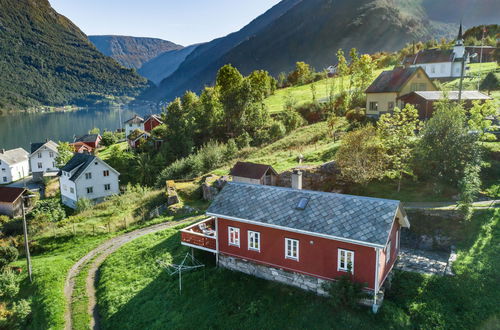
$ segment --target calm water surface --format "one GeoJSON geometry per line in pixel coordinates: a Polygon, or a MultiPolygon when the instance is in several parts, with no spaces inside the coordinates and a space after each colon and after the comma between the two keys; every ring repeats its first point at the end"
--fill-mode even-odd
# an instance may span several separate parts
{"type": "Polygon", "coordinates": [[[75,135],[77,136],[85,134],[91,129],[95,127],[100,128],[101,132],[105,130],[115,130],[121,127],[120,123],[132,117],[134,113],[143,116],[160,111],[145,107],[130,109],[126,108],[112,107],[107,108],[92,108],[69,112],[25,114],[5,115],[0,117],[0,148],[9,149],[21,147],[29,151],[31,142],[39,142],[43,141],[47,138],[56,141],[68,141],[72,142],[75,135]]]}

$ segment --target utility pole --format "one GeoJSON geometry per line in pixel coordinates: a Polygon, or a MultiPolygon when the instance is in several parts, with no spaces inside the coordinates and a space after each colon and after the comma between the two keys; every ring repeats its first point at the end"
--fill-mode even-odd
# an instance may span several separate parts
{"type": "Polygon", "coordinates": [[[464,75],[465,63],[466,53],[464,53],[461,62],[461,72],[459,86],[458,103],[461,103],[462,95],[463,81],[464,75]]]}
{"type": "Polygon", "coordinates": [[[25,251],[27,263],[27,268],[30,281],[31,283],[32,281],[32,270],[30,253],[29,248],[28,235],[26,219],[25,206],[24,204],[25,198],[29,198],[32,196],[22,196],[22,205],[23,225],[24,239],[25,251]]]}
{"type": "Polygon", "coordinates": [[[483,50],[484,41],[486,30],[486,26],[483,26],[481,43],[480,56],[479,62],[480,60],[479,67],[479,74],[478,85],[477,89],[479,90],[480,83],[481,81],[480,77],[481,77],[482,66],[483,50]]]}

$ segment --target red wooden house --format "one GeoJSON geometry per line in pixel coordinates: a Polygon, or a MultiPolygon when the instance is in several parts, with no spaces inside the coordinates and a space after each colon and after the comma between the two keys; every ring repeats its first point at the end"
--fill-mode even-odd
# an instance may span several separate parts
{"type": "Polygon", "coordinates": [[[82,142],[87,145],[94,149],[98,148],[102,138],[99,134],[87,134],[80,137],[76,137],[74,141],[74,143],[82,142]]]}
{"type": "Polygon", "coordinates": [[[325,295],[322,284],[327,281],[336,279],[350,271],[354,281],[366,283],[366,289],[374,294],[373,306],[378,308],[381,288],[393,266],[399,251],[400,227],[409,227],[408,219],[399,201],[269,186],[229,182],[216,197],[206,213],[211,217],[181,231],[181,244],[215,253],[220,266],[296,286],[325,295]]]}
{"type": "Polygon", "coordinates": [[[149,132],[150,132],[156,127],[162,124],[164,124],[163,123],[158,115],[153,115],[155,114],[148,116],[144,122],[144,131],[149,132]]]}

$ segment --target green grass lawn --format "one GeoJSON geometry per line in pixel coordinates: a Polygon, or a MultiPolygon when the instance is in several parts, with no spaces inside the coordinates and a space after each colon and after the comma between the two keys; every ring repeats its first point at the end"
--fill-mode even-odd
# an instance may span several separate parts
{"type": "MultiPolygon", "coordinates": [[[[294,98],[298,106],[312,101],[312,95],[311,85],[315,86],[316,97],[318,101],[325,98],[328,98],[333,87],[334,94],[340,92],[341,79],[337,77],[320,80],[314,83],[280,89],[276,90],[276,92],[264,101],[270,112],[274,113],[282,111],[286,97],[290,96],[294,98]]],[[[391,67],[376,70],[373,77],[374,80],[382,71],[391,69],[391,67]]],[[[348,88],[349,81],[349,77],[344,77],[344,84],[345,88],[348,88]]]]}
{"type": "MultiPolygon", "coordinates": [[[[466,90],[478,90],[478,85],[484,78],[489,72],[494,71],[500,68],[495,61],[481,64],[477,63],[472,63],[468,65],[470,69],[467,75],[463,81],[463,88],[466,90]]],[[[459,84],[460,79],[455,79],[450,81],[443,84],[444,90],[458,90],[459,84]]],[[[496,99],[496,100],[500,100],[500,92],[492,92],[492,97],[496,99]]]]}
{"type": "Polygon", "coordinates": [[[179,262],[188,250],[180,245],[180,236],[176,230],[167,230],[140,238],[124,246],[107,259],[102,268],[97,294],[103,329],[116,329],[213,328],[261,329],[302,328],[326,329],[331,328],[414,329],[469,329],[489,325],[492,330],[498,323],[500,282],[498,278],[500,263],[500,210],[489,210],[476,213],[471,221],[463,225],[466,235],[458,246],[459,256],[454,268],[456,277],[427,276],[398,272],[379,314],[373,315],[366,307],[358,310],[332,309],[325,298],[319,297],[301,290],[240,273],[214,267],[213,256],[196,250],[195,256],[206,265],[206,269],[183,274],[183,294],[179,295],[178,276],[171,276],[156,264],[157,259],[179,262]]]}
{"type": "Polygon", "coordinates": [[[106,161],[111,155],[112,147],[117,146],[121,152],[127,150],[128,146],[128,144],[125,140],[125,142],[120,142],[108,147],[103,147],[97,150],[97,156],[103,160],[106,161]]]}

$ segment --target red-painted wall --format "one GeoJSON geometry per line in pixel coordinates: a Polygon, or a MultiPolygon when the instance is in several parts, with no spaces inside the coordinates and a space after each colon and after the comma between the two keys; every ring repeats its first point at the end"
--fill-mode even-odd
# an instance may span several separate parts
{"type": "Polygon", "coordinates": [[[153,117],[150,117],[149,119],[145,121],[144,126],[144,130],[147,132],[151,132],[153,129],[161,124],[162,123],[153,117]]]}
{"type": "Polygon", "coordinates": [[[374,289],[375,275],[376,253],[374,248],[331,240],[324,238],[306,235],[277,229],[218,218],[217,234],[220,253],[245,259],[272,266],[328,279],[335,279],[346,273],[337,270],[338,248],[354,251],[354,280],[359,282],[366,283],[368,288],[374,289]],[[285,238],[299,239],[299,261],[285,259],[285,238]],[[260,252],[248,250],[248,230],[260,232],[261,246],[260,252]],[[240,228],[240,247],[230,246],[228,242],[228,226],[240,228]]]}
{"type": "Polygon", "coordinates": [[[381,286],[385,278],[393,266],[397,258],[399,251],[398,247],[399,247],[397,231],[400,235],[400,230],[401,226],[397,220],[393,224],[390,236],[391,248],[390,259],[388,263],[386,257],[387,253],[386,251],[388,247],[386,245],[386,248],[381,250],[379,258],[379,282],[381,286]]]}

